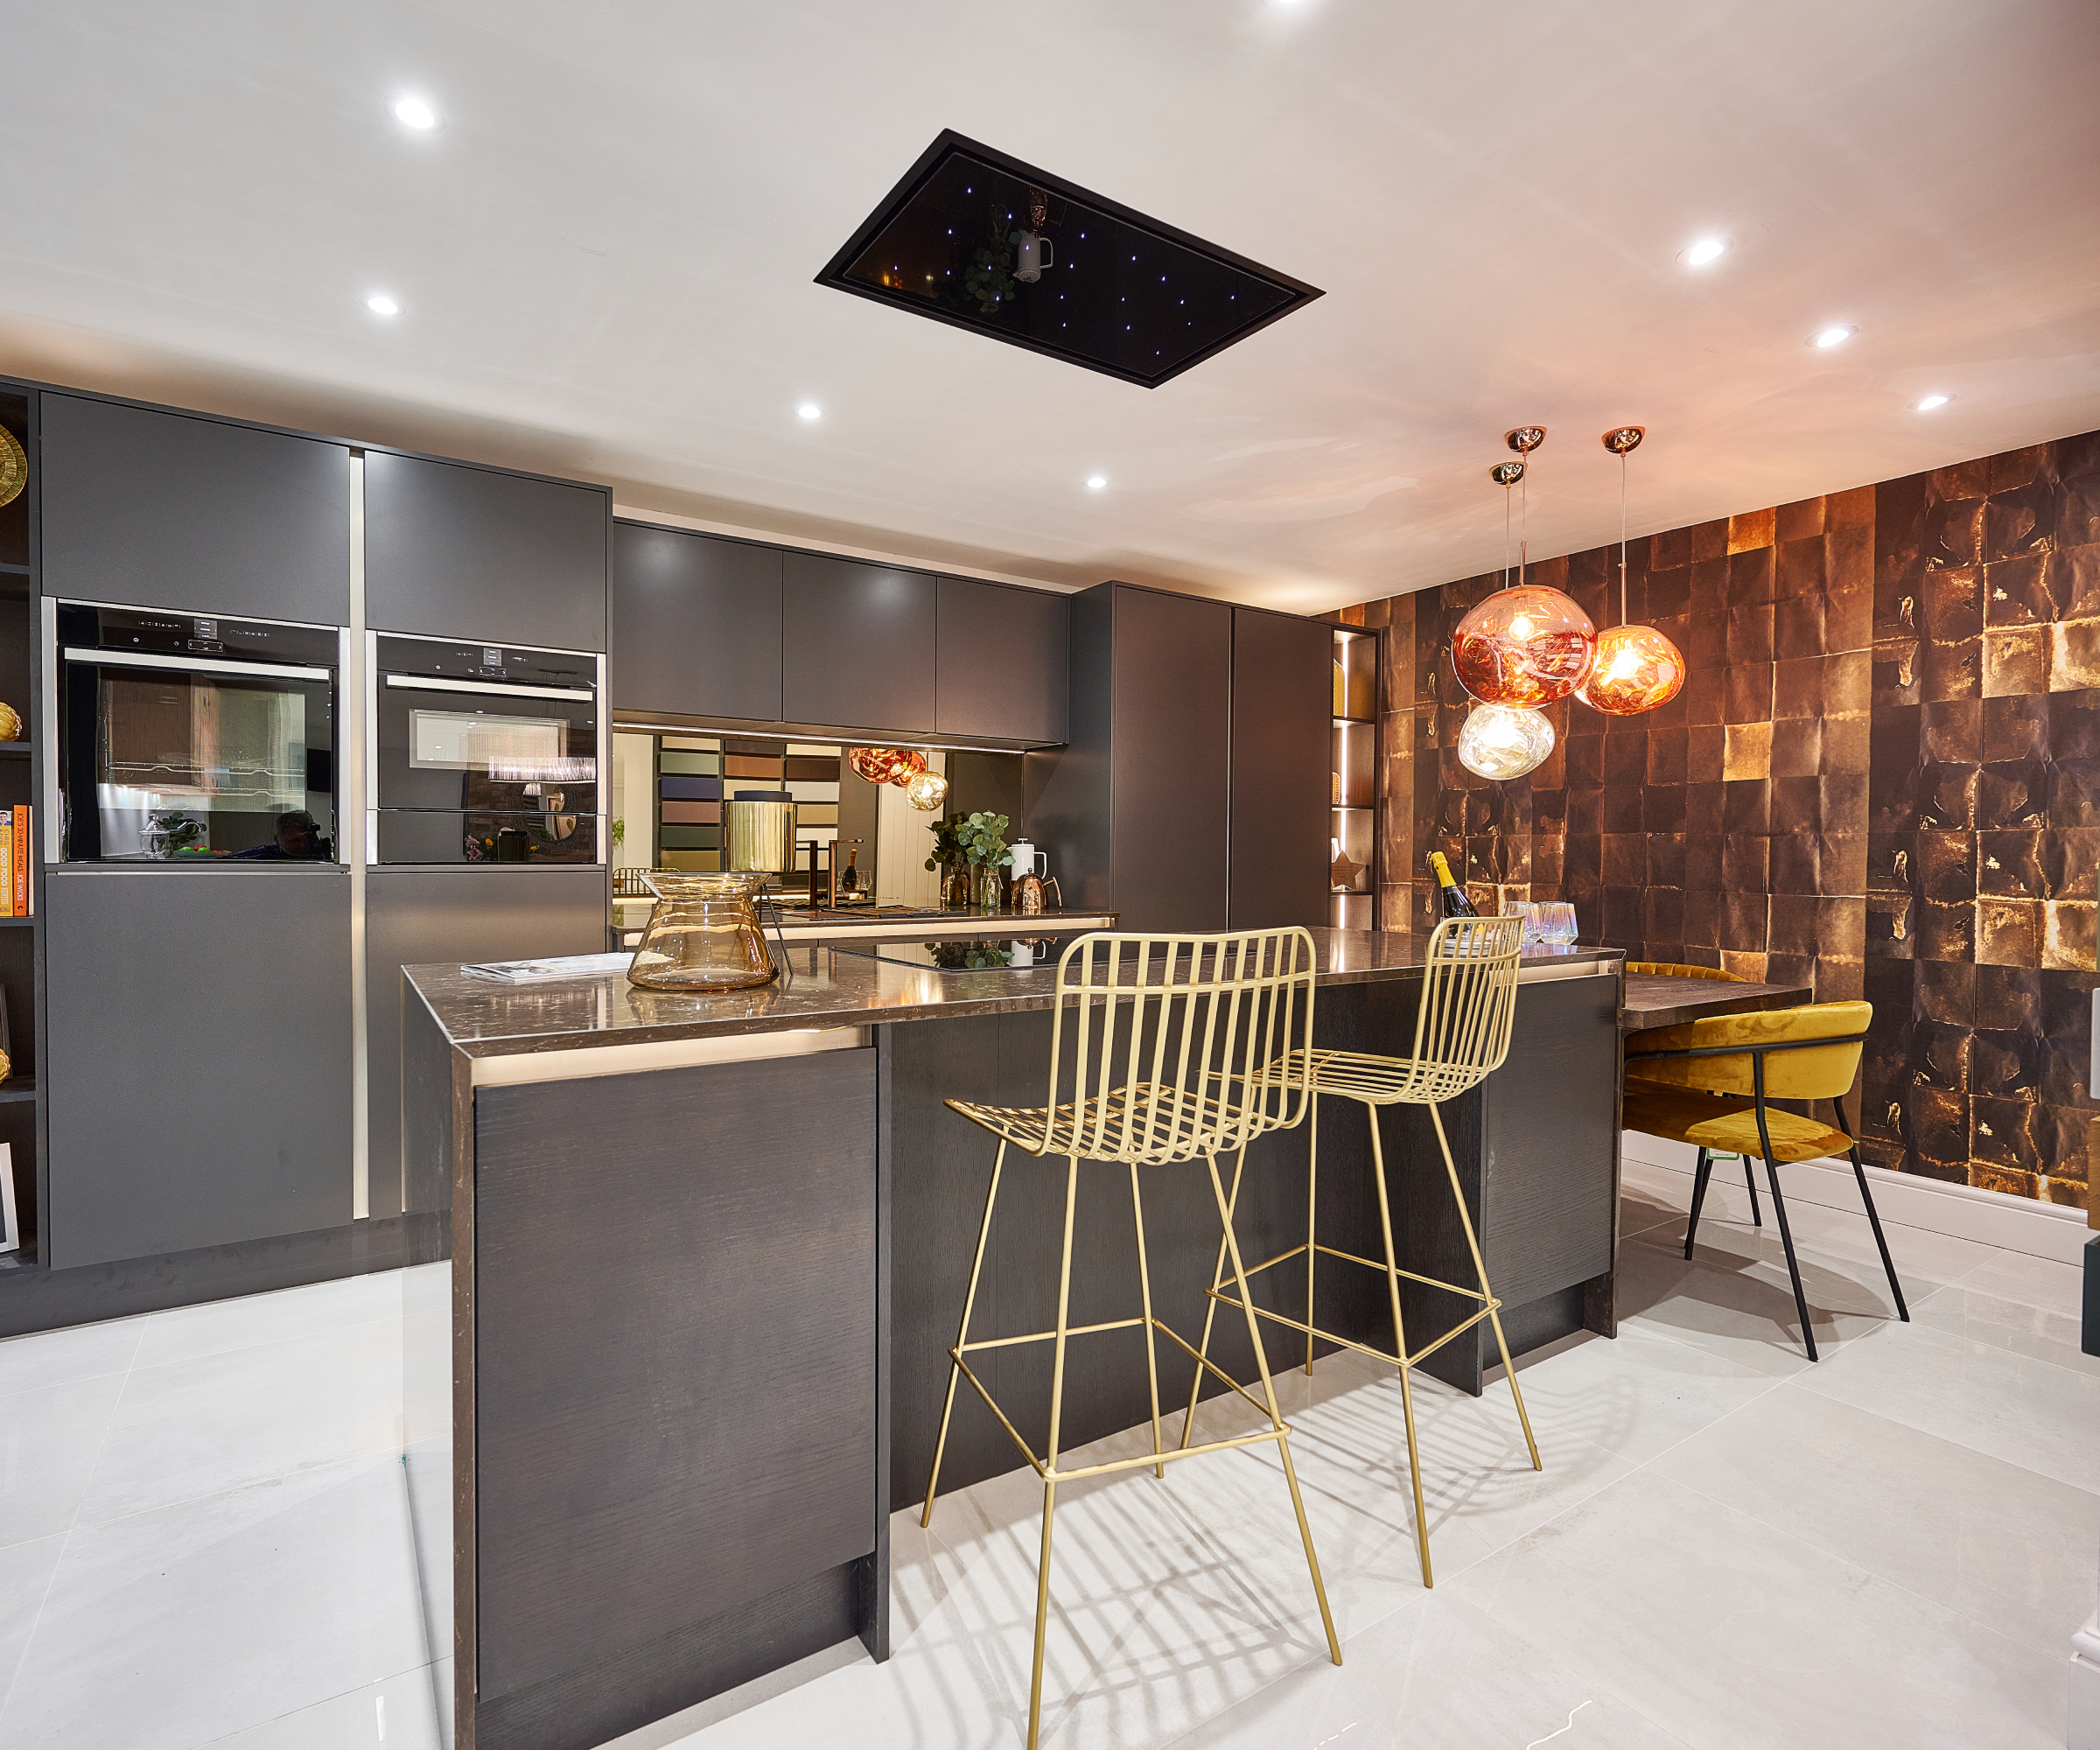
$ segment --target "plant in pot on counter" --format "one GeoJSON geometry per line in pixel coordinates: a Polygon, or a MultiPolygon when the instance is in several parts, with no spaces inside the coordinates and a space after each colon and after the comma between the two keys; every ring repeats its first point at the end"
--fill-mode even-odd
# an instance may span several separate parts
{"type": "Polygon", "coordinates": [[[999,871],[1012,862],[1012,854],[1003,836],[1011,818],[1005,815],[979,811],[962,817],[956,836],[970,871],[970,901],[984,911],[997,911],[999,899],[999,871]]]}

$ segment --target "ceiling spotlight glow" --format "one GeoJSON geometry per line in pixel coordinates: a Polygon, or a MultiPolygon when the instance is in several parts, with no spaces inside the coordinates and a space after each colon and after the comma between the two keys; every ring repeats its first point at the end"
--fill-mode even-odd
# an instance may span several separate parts
{"type": "Polygon", "coordinates": [[[1929,411],[1947,404],[1951,397],[1944,394],[1934,393],[1926,396],[1915,403],[1915,411],[1929,411]]]}
{"type": "Polygon", "coordinates": [[[396,298],[385,292],[374,292],[365,298],[366,307],[373,313],[384,317],[392,317],[399,314],[402,307],[396,298]]]}
{"type": "Polygon", "coordinates": [[[1103,490],[1108,484],[1107,477],[1098,474],[1088,476],[1085,483],[1090,490],[1103,490]]]}
{"type": "Polygon", "coordinates": [[[426,130],[435,128],[438,121],[437,112],[429,102],[419,97],[410,95],[402,97],[393,105],[393,114],[402,125],[416,130],[426,130]]]}
{"type": "Polygon", "coordinates": [[[1820,349],[1829,349],[1843,344],[1857,332],[1857,328],[1850,326],[1834,325],[1821,331],[1812,337],[1810,344],[1820,349]]]}
{"type": "Polygon", "coordinates": [[[807,422],[813,422],[822,418],[822,409],[817,403],[806,402],[799,405],[796,410],[797,416],[807,422]]]}
{"type": "Polygon", "coordinates": [[[1718,237],[1708,237],[1696,242],[1680,253],[1678,259],[1688,265],[1695,267],[1706,265],[1716,260],[1732,247],[1732,240],[1718,237]]]}

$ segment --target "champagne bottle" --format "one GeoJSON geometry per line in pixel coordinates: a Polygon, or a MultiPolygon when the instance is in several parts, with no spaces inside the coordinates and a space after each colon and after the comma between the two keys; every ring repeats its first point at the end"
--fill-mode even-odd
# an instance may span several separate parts
{"type": "Polygon", "coordinates": [[[857,866],[858,850],[850,849],[848,852],[848,863],[841,876],[840,884],[842,892],[848,893],[858,892],[860,883],[860,875],[857,866]]]}
{"type": "Polygon", "coordinates": [[[1441,917],[1446,920],[1459,917],[1478,917],[1478,910],[1454,880],[1444,853],[1432,850],[1428,858],[1431,870],[1438,885],[1441,917]]]}

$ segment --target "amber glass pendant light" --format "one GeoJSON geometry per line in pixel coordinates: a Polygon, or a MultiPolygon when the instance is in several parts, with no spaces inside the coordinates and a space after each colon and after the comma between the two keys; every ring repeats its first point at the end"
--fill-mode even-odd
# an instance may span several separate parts
{"type": "Polygon", "coordinates": [[[904,788],[914,777],[928,769],[925,754],[912,749],[856,747],[847,749],[847,760],[851,771],[871,784],[894,784],[904,788]]]}
{"type": "Polygon", "coordinates": [[[1626,456],[1642,441],[1644,428],[1627,425],[1602,435],[1604,447],[1621,459],[1621,507],[1620,623],[1597,636],[1595,665],[1577,695],[1584,703],[1606,714],[1631,716],[1656,709],[1674,697],[1683,686],[1687,671],[1684,657],[1672,640],[1655,626],[1627,625],[1626,456]]]}
{"type": "MultiPolygon", "coordinates": [[[[1466,690],[1483,704],[1532,709],[1571,696],[1587,677],[1595,658],[1595,625],[1564,592],[1524,581],[1528,556],[1528,527],[1520,550],[1517,584],[1501,590],[1474,607],[1461,621],[1452,638],[1453,667],[1466,690]]],[[[1525,425],[1506,434],[1506,441],[1521,460],[1498,466],[1490,475],[1507,487],[1525,480],[1527,457],[1544,442],[1545,429],[1525,425]]]]}

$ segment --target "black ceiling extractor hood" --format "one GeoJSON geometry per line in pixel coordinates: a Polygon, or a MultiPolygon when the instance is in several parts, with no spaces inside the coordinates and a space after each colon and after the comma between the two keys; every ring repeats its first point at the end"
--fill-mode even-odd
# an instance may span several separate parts
{"type": "Polygon", "coordinates": [[[820,273],[816,282],[1147,387],[1155,387],[1323,294],[1317,289],[1150,218],[948,130],[942,133],[820,273]]]}

